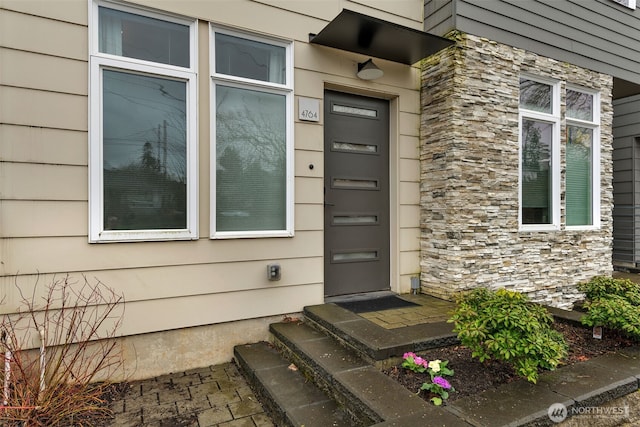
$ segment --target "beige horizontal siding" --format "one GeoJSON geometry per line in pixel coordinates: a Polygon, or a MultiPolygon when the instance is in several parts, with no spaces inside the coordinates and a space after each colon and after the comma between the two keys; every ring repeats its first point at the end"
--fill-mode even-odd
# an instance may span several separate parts
{"type": "MultiPolygon", "coordinates": [[[[308,258],[273,259],[254,261],[221,263],[215,264],[200,264],[177,266],[163,266],[143,268],[104,270],[70,274],[70,282],[83,282],[83,275],[91,284],[99,281],[116,293],[123,295],[128,302],[203,295],[211,293],[223,293],[297,286],[322,282],[323,266],[321,257],[308,258]],[[278,281],[267,281],[267,266],[270,262],[281,264],[282,278],[278,281]]],[[[24,275],[17,279],[13,277],[0,278],[0,285],[7,289],[5,305],[16,307],[20,299],[19,292],[13,292],[16,283],[25,295],[43,296],[47,285],[66,276],[62,274],[42,274],[38,275],[24,275]]]]}
{"type": "Polygon", "coordinates": [[[201,239],[197,241],[116,243],[89,244],[86,237],[5,239],[3,248],[4,264],[0,264],[0,274],[33,274],[39,271],[43,273],[91,271],[123,268],[148,267],[200,264],[292,258],[322,257],[323,237],[321,231],[300,231],[292,238],[272,238],[225,240],[215,240],[201,239]]]}
{"type": "MultiPolygon", "coordinates": [[[[209,223],[210,169],[208,34],[207,22],[199,24],[198,163],[200,241],[91,244],[87,243],[88,67],[87,0],[52,1],[0,1],[0,22],[0,99],[3,107],[0,134],[0,272],[0,286],[11,286],[17,272],[26,280],[34,274],[84,273],[120,290],[128,301],[124,334],[132,334],[236,320],[297,311],[304,305],[323,301],[323,231],[324,117],[317,123],[299,121],[294,108],[295,238],[279,238],[208,240],[209,223]],[[266,281],[266,263],[279,262],[284,270],[281,282],[266,281]]],[[[419,28],[412,10],[421,10],[420,1],[352,1],[306,2],[237,0],[221,8],[219,2],[208,2],[140,0],[141,4],[242,29],[295,40],[295,96],[319,99],[322,110],[325,87],[389,99],[398,108],[391,120],[398,122],[392,138],[396,157],[390,160],[398,182],[391,182],[396,205],[391,208],[397,220],[392,231],[397,246],[394,289],[408,289],[410,277],[419,271],[419,186],[418,181],[419,69],[382,60],[375,61],[385,71],[385,77],[369,83],[355,78],[356,64],[368,57],[307,43],[309,32],[317,32],[344,7],[419,28]]]]}
{"type": "MultiPolygon", "coordinates": [[[[215,1],[209,2],[196,1],[164,0],[161,7],[165,10],[213,22],[306,42],[310,33],[317,33],[344,8],[371,15],[381,19],[388,20],[417,29],[422,29],[422,5],[419,0],[388,1],[390,0],[358,1],[332,0],[319,2],[309,1],[269,0],[237,0],[225,3],[224,7],[220,7],[220,2],[215,1]]],[[[134,0],[135,3],[152,7],[158,7],[158,0],[134,0]]]]}
{"type": "Polygon", "coordinates": [[[29,89],[0,86],[0,97],[3,107],[2,119],[3,123],[73,130],[88,131],[88,116],[87,97],[83,96],[29,89]]]}
{"type": "Polygon", "coordinates": [[[52,237],[61,236],[66,237],[87,235],[87,201],[61,202],[57,201],[25,200],[0,200],[0,238],[5,237],[13,238],[22,237],[52,237]]]}
{"type": "Polygon", "coordinates": [[[0,85],[3,85],[80,95],[88,95],[88,74],[86,61],[77,60],[0,47],[0,85]]]}
{"type": "MultiPolygon", "coordinates": [[[[422,10],[424,0],[403,0],[399,1],[379,0],[353,0],[349,1],[346,1],[343,7],[350,8],[352,4],[357,4],[367,8],[365,11],[369,13],[371,8],[408,19],[402,20],[399,24],[411,27],[415,29],[422,30],[423,21],[422,18],[423,13],[422,10]]],[[[380,19],[391,19],[387,16],[382,16],[381,14],[380,19]]]]}
{"type": "MultiPolygon", "coordinates": [[[[309,16],[302,15],[270,5],[258,3],[251,0],[234,0],[230,2],[225,2],[222,8],[220,1],[200,1],[162,0],[161,10],[211,22],[215,24],[229,26],[240,29],[288,39],[307,41],[309,32],[317,32],[326,25],[326,21],[309,16]]],[[[159,8],[158,0],[135,0],[134,3],[154,8],[159,8]]]]}
{"type": "Polygon", "coordinates": [[[404,135],[400,135],[399,140],[398,146],[399,156],[402,159],[419,159],[419,141],[418,137],[414,136],[404,135]]]}
{"type": "Polygon", "coordinates": [[[295,201],[298,203],[312,203],[319,204],[323,203],[323,180],[320,178],[296,178],[295,195],[295,201]]]}
{"type": "Polygon", "coordinates": [[[6,9],[33,15],[81,25],[87,25],[87,8],[88,2],[84,0],[0,0],[0,8],[6,9]]]}
{"type": "Polygon", "coordinates": [[[408,113],[400,111],[400,122],[399,131],[401,135],[404,135],[417,137],[419,136],[420,114],[408,113]]]}
{"type": "MultiPolygon", "coordinates": [[[[305,73],[316,74],[325,74],[353,78],[357,71],[357,65],[370,57],[366,55],[347,53],[333,48],[307,43],[298,42],[294,43],[295,50],[296,72],[296,83],[300,95],[307,96],[322,97],[313,91],[315,86],[309,85],[298,85],[298,79],[303,78],[305,73]],[[322,73],[317,72],[322,69],[322,73]]],[[[405,65],[380,59],[374,61],[385,73],[383,78],[368,82],[367,86],[380,85],[401,88],[408,86],[418,88],[418,73],[416,68],[412,68],[405,65]]],[[[407,100],[406,106],[400,108],[408,108],[412,111],[418,112],[419,108],[411,103],[420,95],[415,93],[411,98],[407,100]]]]}
{"type": "Polygon", "coordinates": [[[297,122],[294,127],[295,135],[295,148],[313,151],[323,152],[324,140],[323,141],[324,129],[322,126],[299,122],[297,122]]]}
{"type": "MultiPolygon", "coordinates": [[[[323,298],[323,284],[316,283],[305,286],[289,286],[198,295],[186,295],[177,297],[135,301],[125,299],[123,322],[118,332],[123,335],[129,335],[182,328],[268,316],[272,313],[291,313],[299,311],[301,305],[314,305],[323,298]]],[[[17,296],[17,290],[13,281],[9,286],[17,296]]],[[[0,310],[6,309],[5,305],[0,310]]]]}
{"type": "Polygon", "coordinates": [[[410,292],[409,280],[407,278],[420,276],[420,251],[405,251],[399,253],[399,266],[400,282],[398,286],[398,290],[394,290],[395,292],[406,293],[410,292]]]}
{"type": "Polygon", "coordinates": [[[399,247],[400,251],[406,252],[413,251],[419,251],[420,247],[420,232],[419,228],[401,228],[399,231],[399,239],[400,243],[399,247]]]}
{"type": "Polygon", "coordinates": [[[399,162],[399,177],[401,181],[418,182],[420,181],[420,171],[419,160],[415,159],[411,159],[401,158],[399,162]]]}
{"type": "Polygon", "coordinates": [[[347,0],[313,1],[271,0],[267,1],[255,0],[258,2],[273,5],[280,8],[311,16],[315,16],[330,20],[339,13],[342,8],[359,11],[366,14],[376,15],[382,19],[390,19],[388,15],[392,13],[397,21],[399,17],[406,18],[401,20],[403,25],[410,26],[417,29],[421,29],[422,21],[422,0],[403,0],[399,1],[381,0],[347,0]]]}
{"type": "Polygon", "coordinates": [[[399,210],[399,222],[401,227],[414,227],[419,228],[420,220],[420,205],[400,205],[399,210]]]}
{"type": "Polygon", "coordinates": [[[6,162],[0,164],[0,198],[12,200],[48,200],[87,201],[87,167],[83,166],[54,165],[27,163],[14,163],[6,162]]]}
{"type": "Polygon", "coordinates": [[[295,228],[296,232],[301,231],[308,231],[317,230],[322,231],[324,227],[324,208],[322,204],[305,204],[297,203],[295,207],[295,228]]]}
{"type": "Polygon", "coordinates": [[[419,205],[419,183],[415,182],[400,182],[399,187],[399,203],[402,205],[419,205]]]}
{"type": "Polygon", "coordinates": [[[290,313],[299,311],[302,306],[315,304],[323,299],[323,288],[321,284],[309,284],[305,286],[287,287],[238,292],[222,293],[167,299],[136,302],[126,305],[126,314],[121,330],[122,334],[135,334],[162,330],[166,330],[252,318],[268,316],[274,313],[290,313]]]}
{"type": "Polygon", "coordinates": [[[324,158],[323,153],[316,151],[300,150],[296,150],[294,154],[295,172],[295,176],[300,177],[319,178],[323,177],[324,164],[323,161],[324,158]],[[311,164],[314,167],[310,167],[311,164]]]}
{"type": "MultiPolygon", "coordinates": [[[[363,83],[360,79],[355,87],[354,77],[357,71],[357,63],[367,59],[367,57],[358,58],[354,56],[353,59],[344,60],[336,66],[335,73],[327,74],[295,68],[295,84],[298,95],[322,99],[324,96],[325,82],[330,89],[346,90],[364,95],[375,96],[383,98],[393,98],[400,96],[400,107],[418,114],[418,107],[411,108],[408,102],[405,103],[403,95],[411,91],[398,83],[402,82],[410,88],[418,88],[417,80],[413,80],[417,74],[417,69],[404,66],[393,75],[382,60],[376,60],[376,64],[385,71],[385,77],[377,80],[363,83]],[[396,80],[395,85],[388,85],[392,80],[396,80]]],[[[318,49],[329,49],[331,48],[318,47],[318,49]]]]}
{"type": "Polygon", "coordinates": [[[86,166],[88,157],[88,132],[51,129],[41,127],[23,126],[0,124],[0,161],[39,163],[86,166]]]}
{"type": "Polygon", "coordinates": [[[400,252],[399,257],[399,270],[401,275],[418,275],[420,271],[419,253],[416,251],[407,251],[405,252],[400,252]]]}
{"type": "MultiPolygon", "coordinates": [[[[25,51],[86,61],[88,57],[88,46],[87,27],[83,25],[77,25],[33,15],[6,10],[0,10],[0,38],[2,46],[25,51]]],[[[73,6],[77,11],[86,10],[86,3],[74,2],[73,6]]],[[[63,4],[58,0],[57,4],[63,4]]]]}

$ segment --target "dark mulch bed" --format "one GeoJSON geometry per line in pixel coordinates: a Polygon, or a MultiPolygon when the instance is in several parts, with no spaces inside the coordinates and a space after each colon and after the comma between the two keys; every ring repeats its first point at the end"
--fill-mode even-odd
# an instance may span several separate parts
{"type": "MultiPolygon", "coordinates": [[[[452,346],[439,349],[431,350],[421,356],[427,360],[433,360],[437,359],[449,361],[448,367],[454,371],[454,377],[447,377],[456,391],[450,394],[448,402],[485,391],[518,379],[510,365],[503,362],[490,360],[483,363],[471,358],[471,350],[463,346],[452,346]]],[[[602,339],[594,339],[591,329],[562,322],[556,321],[553,327],[563,334],[569,346],[569,355],[564,365],[569,365],[580,362],[626,347],[637,345],[638,343],[614,331],[605,330],[602,339]]],[[[417,392],[423,383],[429,380],[428,374],[418,374],[397,366],[384,370],[385,373],[413,392],[417,392]]],[[[426,400],[430,397],[425,392],[421,392],[421,396],[426,400]]]]}

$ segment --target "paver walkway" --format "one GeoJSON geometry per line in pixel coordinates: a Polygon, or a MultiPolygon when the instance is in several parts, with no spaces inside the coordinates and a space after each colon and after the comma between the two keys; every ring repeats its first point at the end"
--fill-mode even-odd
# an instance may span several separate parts
{"type": "Polygon", "coordinates": [[[109,425],[115,427],[154,426],[179,427],[183,426],[196,427],[273,427],[274,425],[233,363],[206,367],[130,383],[130,387],[122,398],[113,402],[112,407],[115,417],[109,425]]]}
{"type": "MultiPolygon", "coordinates": [[[[157,426],[178,427],[182,426],[205,427],[215,426],[236,427],[273,427],[273,423],[233,363],[226,363],[163,376],[141,381],[132,382],[131,387],[121,399],[114,401],[112,407],[116,416],[108,427],[139,426],[157,426]]],[[[390,330],[414,325],[426,321],[442,321],[441,317],[452,308],[453,304],[444,302],[434,311],[433,301],[429,301],[432,311],[425,312],[426,301],[419,301],[432,298],[423,295],[415,296],[402,295],[404,298],[421,303],[422,307],[375,312],[361,315],[377,325],[390,330]]],[[[562,427],[603,426],[622,426],[627,427],[640,425],[640,390],[604,404],[598,408],[628,408],[625,416],[601,414],[591,414],[577,415],[558,425],[562,427]]],[[[638,275],[633,275],[632,280],[640,281],[638,275]]]]}

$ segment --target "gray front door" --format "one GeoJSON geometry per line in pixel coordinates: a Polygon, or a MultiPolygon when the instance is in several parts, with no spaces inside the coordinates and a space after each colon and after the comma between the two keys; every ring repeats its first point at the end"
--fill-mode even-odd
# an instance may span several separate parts
{"type": "Polygon", "coordinates": [[[324,188],[325,213],[324,217],[325,297],[390,289],[389,171],[389,101],[330,91],[325,91],[324,114],[325,125],[324,148],[325,155],[324,188]]]}

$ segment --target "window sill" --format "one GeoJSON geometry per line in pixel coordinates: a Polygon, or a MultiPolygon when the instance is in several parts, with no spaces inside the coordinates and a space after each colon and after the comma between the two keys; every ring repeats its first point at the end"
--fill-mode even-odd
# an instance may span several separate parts
{"type": "Polygon", "coordinates": [[[294,232],[286,230],[281,231],[259,231],[237,232],[221,232],[213,233],[210,237],[211,240],[240,239],[247,238],[287,238],[294,237],[294,232]]]}
{"type": "Polygon", "coordinates": [[[196,240],[198,239],[197,232],[192,232],[188,230],[153,230],[145,231],[134,230],[130,231],[104,231],[95,236],[90,236],[90,243],[113,243],[136,242],[165,241],[173,241],[196,240]]]}
{"type": "Polygon", "coordinates": [[[556,225],[550,224],[546,224],[542,225],[520,225],[518,232],[555,232],[560,231],[560,227],[556,225]]]}

